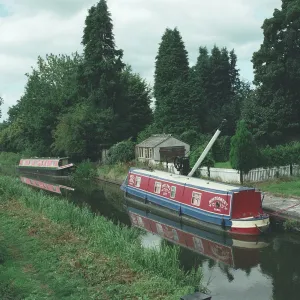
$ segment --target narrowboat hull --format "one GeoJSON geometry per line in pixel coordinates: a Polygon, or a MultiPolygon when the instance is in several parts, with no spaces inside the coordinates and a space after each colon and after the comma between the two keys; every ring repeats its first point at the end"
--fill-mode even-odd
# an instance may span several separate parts
{"type": "Polygon", "coordinates": [[[149,203],[166,208],[181,216],[187,216],[196,220],[210,224],[230,233],[237,235],[259,235],[267,231],[270,223],[268,215],[263,212],[261,202],[261,194],[252,188],[236,187],[195,178],[191,178],[184,176],[171,174],[160,171],[148,171],[131,168],[129,173],[121,188],[124,192],[124,196],[128,199],[145,203],[149,203]]]}

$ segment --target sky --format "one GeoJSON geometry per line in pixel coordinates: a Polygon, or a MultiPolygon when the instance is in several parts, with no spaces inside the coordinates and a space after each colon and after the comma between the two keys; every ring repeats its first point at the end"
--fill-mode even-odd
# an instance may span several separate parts
{"type": "MultiPolygon", "coordinates": [[[[210,50],[214,44],[220,47],[226,47],[230,50],[234,48],[238,58],[238,65],[242,79],[253,81],[253,72],[251,60],[253,52],[258,50],[263,39],[263,33],[261,27],[265,18],[271,17],[275,8],[280,8],[282,0],[184,0],[108,0],[107,2],[113,19],[115,39],[117,47],[124,50],[124,61],[132,66],[133,70],[141,74],[149,83],[153,83],[153,79],[155,59],[162,35],[167,27],[172,28],[177,27],[181,33],[189,56],[190,65],[193,65],[197,59],[199,46],[207,46],[210,50]]],[[[43,57],[48,53],[61,54],[70,54],[75,51],[82,52],[81,40],[83,32],[85,18],[88,10],[98,0],[0,0],[0,95],[5,100],[2,109],[2,120],[7,118],[7,111],[10,106],[14,105],[23,93],[26,82],[25,73],[30,72],[31,67],[35,65],[39,55],[43,57]]]]}

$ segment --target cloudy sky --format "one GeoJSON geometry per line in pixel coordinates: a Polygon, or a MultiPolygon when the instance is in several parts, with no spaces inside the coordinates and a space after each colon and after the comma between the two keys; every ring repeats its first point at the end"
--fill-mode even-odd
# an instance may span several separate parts
{"type": "MultiPolygon", "coordinates": [[[[139,73],[150,82],[153,82],[154,62],[160,40],[166,27],[173,28],[177,26],[181,33],[188,51],[191,65],[195,62],[199,46],[206,46],[210,48],[215,44],[236,50],[241,76],[245,79],[252,81],[253,75],[251,60],[252,53],[258,49],[263,39],[261,27],[264,19],[271,16],[275,8],[280,8],[281,0],[184,0],[108,0],[108,5],[112,14],[117,47],[124,49],[124,58],[126,62],[131,64],[134,70],[139,73]]],[[[83,50],[80,45],[85,17],[90,6],[96,4],[97,0],[0,0],[0,94],[4,99],[5,104],[2,108],[3,115],[2,119],[7,117],[6,113],[9,106],[13,105],[23,92],[26,81],[24,74],[30,71],[31,66],[34,66],[38,55],[44,56],[48,53],[69,53],[83,50]]]]}

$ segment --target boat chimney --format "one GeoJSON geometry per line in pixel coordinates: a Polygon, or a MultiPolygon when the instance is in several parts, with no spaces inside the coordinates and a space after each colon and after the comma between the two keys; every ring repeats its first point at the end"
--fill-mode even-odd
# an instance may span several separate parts
{"type": "Polygon", "coordinates": [[[202,162],[205,158],[207,154],[220,134],[222,129],[224,125],[227,121],[228,120],[224,119],[223,120],[220,125],[216,131],[214,135],[209,142],[199,158],[192,169],[188,174],[187,176],[192,177],[194,173],[198,168],[202,162]]]}

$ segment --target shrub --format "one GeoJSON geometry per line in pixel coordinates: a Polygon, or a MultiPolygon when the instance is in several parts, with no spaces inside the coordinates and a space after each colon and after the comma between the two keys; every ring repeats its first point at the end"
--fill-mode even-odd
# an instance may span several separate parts
{"type": "Polygon", "coordinates": [[[83,179],[90,180],[94,179],[97,175],[97,171],[95,167],[92,162],[91,163],[89,159],[80,163],[77,167],[75,172],[73,173],[72,178],[74,181],[83,179]]]}
{"type": "Polygon", "coordinates": [[[108,156],[108,163],[111,164],[116,164],[122,162],[128,162],[134,159],[135,155],[135,144],[130,140],[126,140],[116,144],[109,149],[108,156]]]}

